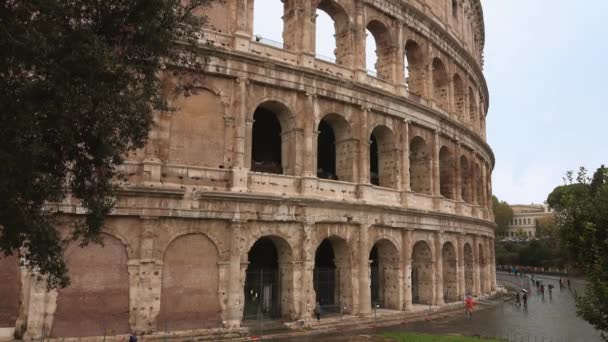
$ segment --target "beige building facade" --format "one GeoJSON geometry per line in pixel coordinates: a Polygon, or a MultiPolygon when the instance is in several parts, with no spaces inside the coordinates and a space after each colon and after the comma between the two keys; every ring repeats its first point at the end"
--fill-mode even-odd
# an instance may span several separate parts
{"type": "Polygon", "coordinates": [[[554,213],[549,208],[547,204],[541,204],[519,205],[510,205],[513,210],[513,218],[508,226],[504,236],[501,236],[505,239],[532,239],[536,238],[536,228],[538,220],[540,220],[553,217],[554,213]]]}
{"type": "MultiPolygon", "coordinates": [[[[208,57],[204,73],[195,73],[185,67],[165,72],[166,85],[195,84],[195,92],[172,99],[173,112],[157,114],[146,148],[127,157],[118,202],[104,230],[104,246],[69,247],[65,253],[73,285],[65,289],[47,291],[42,281],[18,266],[17,258],[0,259],[0,297],[0,324],[5,334],[15,332],[26,339],[75,337],[239,327],[260,317],[291,322],[310,322],[317,302],[325,312],[369,316],[373,306],[408,314],[418,305],[441,305],[462,300],[465,294],[490,295],[496,288],[491,180],[495,157],[484,136],[489,95],[482,70],[484,38],[483,14],[479,0],[284,0],[283,48],[265,44],[253,35],[254,0],[230,0],[209,10],[210,24],[201,40],[200,53],[208,57]],[[315,53],[315,11],[324,11],[335,21],[335,60],[318,59],[315,53]],[[368,74],[365,65],[365,29],[373,33],[377,47],[376,77],[368,74]]],[[[59,207],[68,218],[83,213],[78,203],[68,200],[59,207]]]]}

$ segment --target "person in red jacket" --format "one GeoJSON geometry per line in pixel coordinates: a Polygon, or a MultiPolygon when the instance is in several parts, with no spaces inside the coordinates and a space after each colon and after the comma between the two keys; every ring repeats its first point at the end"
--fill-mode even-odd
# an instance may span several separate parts
{"type": "Polygon", "coordinates": [[[470,295],[466,297],[465,302],[465,310],[467,319],[472,319],[472,315],[475,304],[475,302],[471,296],[470,295]]]}

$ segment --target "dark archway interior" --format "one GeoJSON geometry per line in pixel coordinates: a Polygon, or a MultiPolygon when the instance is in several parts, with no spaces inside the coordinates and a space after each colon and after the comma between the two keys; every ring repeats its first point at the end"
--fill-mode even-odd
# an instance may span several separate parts
{"type": "Polygon", "coordinates": [[[332,127],[324,120],[322,120],[319,125],[319,130],[317,150],[317,178],[338,180],[336,172],[336,138],[332,127]]]}
{"type": "Polygon", "coordinates": [[[253,245],[248,254],[248,258],[249,264],[246,272],[245,291],[244,320],[252,320],[264,316],[273,318],[277,318],[281,316],[280,303],[280,285],[278,267],[278,255],[276,247],[272,239],[266,237],[261,238],[253,245]]]}
{"type": "Polygon", "coordinates": [[[314,289],[316,293],[316,302],[320,303],[324,308],[324,311],[339,310],[338,306],[335,308],[331,307],[338,304],[339,293],[337,293],[340,287],[335,285],[340,283],[337,280],[339,276],[339,272],[337,272],[336,266],[334,261],[335,257],[333,246],[329,239],[324,239],[317,249],[315,256],[315,264],[313,277],[314,289]]]}
{"type": "Polygon", "coordinates": [[[380,183],[379,171],[378,152],[378,143],[376,137],[372,134],[370,138],[371,143],[370,144],[370,183],[379,187],[380,183]]]}
{"type": "Polygon", "coordinates": [[[257,172],[262,172],[278,174],[283,174],[281,154],[282,152],[281,126],[275,114],[270,110],[263,108],[258,108],[254,113],[254,120],[252,134],[252,147],[251,170],[257,172]]]}
{"type": "Polygon", "coordinates": [[[371,262],[371,302],[373,307],[382,300],[380,292],[380,263],[378,249],[377,245],[374,245],[370,253],[369,259],[371,262]]]}

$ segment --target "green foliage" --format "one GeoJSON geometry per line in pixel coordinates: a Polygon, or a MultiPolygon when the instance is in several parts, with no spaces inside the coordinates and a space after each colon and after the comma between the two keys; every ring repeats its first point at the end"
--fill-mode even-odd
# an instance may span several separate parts
{"type": "Polygon", "coordinates": [[[582,268],[588,281],[584,296],[580,297],[577,301],[578,314],[604,333],[603,339],[608,342],[608,196],[608,169],[602,166],[589,179],[584,168],[580,169],[575,180],[572,171],[566,175],[566,185],[557,187],[548,197],[548,203],[555,212],[561,236],[576,263],[582,268]]]}
{"type": "Polygon", "coordinates": [[[28,261],[28,266],[47,276],[49,287],[65,286],[69,283],[63,258],[63,250],[67,241],[79,241],[82,245],[99,240],[105,217],[113,208],[115,189],[112,180],[119,175],[117,167],[129,151],[144,146],[150,126],[152,111],[168,109],[161,88],[160,72],[167,61],[195,68],[201,67],[193,53],[203,19],[194,15],[194,11],[208,6],[215,0],[191,0],[182,5],[182,0],[116,0],[108,1],[86,0],[7,0],[0,5],[0,132],[0,251],[9,254],[19,251],[28,261]],[[50,203],[61,203],[68,193],[82,204],[86,212],[82,219],[72,224],[69,236],[60,235],[55,227],[65,223],[57,221],[50,203]]]}
{"type": "Polygon", "coordinates": [[[492,196],[493,211],[495,218],[495,222],[497,225],[497,234],[501,234],[506,232],[507,227],[511,221],[513,217],[513,211],[509,204],[505,201],[500,201],[496,196],[492,196]]]}
{"type": "Polygon", "coordinates": [[[567,262],[567,255],[561,247],[555,248],[552,242],[543,238],[542,240],[535,240],[524,242],[513,242],[507,241],[497,242],[495,251],[497,264],[502,265],[513,265],[539,267],[556,267],[563,268],[567,262]]]}

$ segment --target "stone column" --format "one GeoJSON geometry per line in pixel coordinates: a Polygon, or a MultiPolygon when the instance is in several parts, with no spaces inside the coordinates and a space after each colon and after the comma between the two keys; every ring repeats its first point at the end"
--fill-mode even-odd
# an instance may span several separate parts
{"type": "Polygon", "coordinates": [[[253,0],[236,0],[236,3],[232,13],[231,20],[233,24],[234,36],[234,49],[241,51],[248,51],[250,42],[253,32],[253,0]]]}
{"type": "Polygon", "coordinates": [[[481,296],[481,289],[480,282],[481,278],[480,269],[480,264],[479,243],[477,236],[475,236],[473,240],[473,264],[474,278],[473,291],[474,295],[481,296]]]}
{"type": "Polygon", "coordinates": [[[239,328],[241,324],[243,303],[243,289],[241,285],[242,281],[241,251],[242,247],[240,244],[240,237],[244,222],[239,220],[233,220],[230,225],[229,231],[230,235],[230,248],[229,265],[228,286],[226,315],[224,318],[227,327],[232,328],[239,328]]]}
{"type": "Polygon", "coordinates": [[[432,194],[437,197],[441,196],[440,189],[440,174],[439,151],[439,146],[440,142],[439,133],[436,129],[434,132],[434,136],[432,150],[432,163],[431,161],[432,169],[431,167],[432,173],[432,194]]]}
{"type": "Polygon", "coordinates": [[[492,292],[496,291],[496,270],[495,249],[495,242],[494,238],[489,240],[490,248],[490,265],[491,269],[490,273],[491,285],[491,290],[492,292]]]}
{"type": "Polygon", "coordinates": [[[58,290],[47,291],[46,277],[38,278],[38,275],[28,272],[30,281],[29,296],[29,301],[27,311],[27,329],[25,333],[24,340],[38,340],[42,337],[49,338],[52,328],[54,315],[57,305],[58,290]]]}
{"type": "Polygon", "coordinates": [[[409,137],[409,133],[410,121],[404,119],[401,129],[401,146],[403,147],[403,151],[401,154],[402,161],[401,165],[401,190],[407,192],[411,192],[410,171],[410,154],[409,137]]]}
{"type": "Polygon", "coordinates": [[[487,181],[486,170],[486,166],[485,162],[482,162],[480,166],[481,168],[481,184],[478,185],[482,188],[481,192],[482,196],[480,206],[484,209],[488,207],[488,201],[486,187],[487,181]]]}
{"type": "Polygon", "coordinates": [[[402,257],[404,268],[404,287],[403,285],[404,292],[403,299],[404,297],[403,310],[407,311],[412,308],[412,285],[411,272],[412,268],[411,261],[412,253],[411,230],[404,230],[402,233],[402,244],[403,246],[402,257]]]}
{"type": "Polygon", "coordinates": [[[369,261],[369,236],[368,238],[369,228],[366,224],[361,224],[359,232],[359,244],[358,259],[359,263],[358,267],[359,275],[359,315],[364,316],[368,316],[372,313],[371,306],[371,295],[369,261]]]}
{"type": "Polygon", "coordinates": [[[443,274],[442,243],[440,233],[436,232],[434,235],[435,255],[435,288],[434,305],[444,305],[443,290],[443,274]]]}
{"type": "Polygon", "coordinates": [[[236,92],[235,101],[233,105],[233,110],[235,110],[235,118],[234,149],[233,162],[235,168],[250,168],[250,164],[246,164],[246,151],[248,146],[246,137],[247,135],[247,129],[246,125],[247,121],[247,89],[249,82],[249,80],[245,78],[238,78],[234,81],[236,82],[235,87],[236,92]]]}
{"type": "Polygon", "coordinates": [[[365,12],[363,1],[355,1],[355,18],[353,30],[354,39],[353,40],[353,47],[354,53],[352,67],[355,71],[356,77],[359,81],[363,81],[367,78],[366,57],[366,36],[367,34],[365,25],[364,10],[365,12]]]}
{"type": "Polygon", "coordinates": [[[316,178],[317,174],[317,162],[316,158],[317,154],[317,140],[318,132],[315,126],[316,119],[319,117],[320,113],[316,94],[312,93],[307,93],[306,96],[307,104],[306,106],[308,114],[305,121],[304,134],[304,150],[303,173],[303,177],[316,178]]]}
{"type": "Polygon", "coordinates": [[[254,122],[253,118],[249,119],[248,117],[245,122],[245,146],[244,144],[245,151],[244,156],[245,154],[245,168],[250,169],[251,169],[252,161],[252,150],[253,130],[253,126],[254,122]]]}
{"type": "Polygon", "coordinates": [[[370,184],[369,171],[369,151],[370,147],[368,129],[368,116],[370,108],[366,106],[363,106],[361,111],[358,137],[359,135],[359,153],[358,182],[361,184],[370,184]]]}
{"type": "Polygon", "coordinates": [[[460,141],[457,141],[454,155],[455,175],[455,197],[454,197],[456,201],[463,201],[462,194],[462,185],[463,187],[461,176],[461,166],[460,162],[461,150],[461,146],[460,141]]]}
{"type": "Polygon", "coordinates": [[[300,315],[299,319],[303,321],[305,326],[308,325],[313,313],[316,303],[316,293],[315,295],[313,280],[315,247],[312,243],[312,234],[314,227],[314,222],[304,222],[302,229],[302,259],[300,265],[300,290],[296,291],[294,290],[296,298],[299,298],[299,311],[300,315]]]}
{"type": "Polygon", "coordinates": [[[464,257],[464,249],[463,236],[462,234],[457,237],[457,251],[456,249],[457,257],[457,267],[458,289],[458,298],[463,299],[466,293],[466,287],[465,283],[466,281],[464,257]]]}

